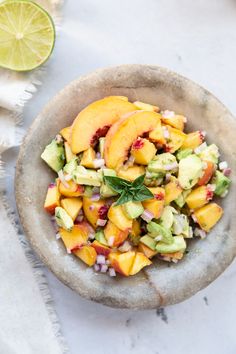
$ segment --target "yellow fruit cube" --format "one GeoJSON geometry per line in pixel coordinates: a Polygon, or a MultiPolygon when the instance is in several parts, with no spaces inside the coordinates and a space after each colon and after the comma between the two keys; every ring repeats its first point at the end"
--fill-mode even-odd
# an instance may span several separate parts
{"type": "Polygon", "coordinates": [[[89,225],[85,222],[78,224],[73,226],[73,227],[72,231],[66,231],[65,229],[61,228],[60,228],[59,232],[62,240],[68,252],[70,253],[70,252],[79,248],[87,242],[89,231],[89,225]]]}
{"type": "Polygon", "coordinates": [[[147,258],[151,258],[157,254],[157,251],[155,251],[150,248],[144,244],[140,242],[138,246],[138,251],[143,253],[147,258]]]}
{"type": "Polygon", "coordinates": [[[201,207],[208,203],[213,197],[213,192],[210,186],[205,186],[205,185],[194,189],[191,193],[187,196],[186,201],[187,204],[190,209],[196,209],[201,207]]]}
{"type": "Polygon", "coordinates": [[[125,276],[129,276],[135,257],[135,252],[133,251],[127,251],[129,252],[121,253],[115,252],[109,254],[108,258],[111,263],[111,265],[116,271],[125,276]]]}
{"type": "Polygon", "coordinates": [[[186,138],[182,146],[182,149],[191,148],[189,149],[194,149],[200,145],[201,145],[204,140],[204,136],[202,132],[198,130],[199,131],[197,131],[187,134],[186,138]]]}
{"type": "Polygon", "coordinates": [[[128,230],[132,229],[132,219],[127,218],[123,210],[122,205],[116,206],[113,203],[109,209],[108,213],[108,217],[111,222],[116,225],[119,229],[124,231],[128,229],[128,230]]]}
{"type": "Polygon", "coordinates": [[[59,191],[63,196],[72,197],[76,197],[81,196],[84,192],[84,187],[75,183],[73,180],[72,180],[65,182],[68,184],[68,188],[61,182],[60,181],[59,187],[59,191]]]}
{"type": "Polygon", "coordinates": [[[79,213],[81,209],[82,205],[82,200],[81,198],[77,198],[73,197],[75,198],[65,198],[61,200],[61,205],[71,217],[73,221],[75,220],[79,213]]]}
{"type": "Polygon", "coordinates": [[[83,152],[82,158],[80,164],[81,165],[88,168],[94,168],[94,161],[96,157],[96,154],[93,148],[91,147],[88,148],[88,149],[83,152]]]}
{"type": "Polygon", "coordinates": [[[133,104],[139,109],[141,110],[150,111],[159,112],[160,110],[161,109],[157,106],[149,104],[139,101],[135,101],[133,104]]]}
{"type": "Polygon", "coordinates": [[[165,205],[166,205],[170,204],[173,200],[177,199],[182,192],[182,189],[179,184],[178,179],[173,176],[172,175],[170,182],[165,185],[165,205]]]}
{"type": "Polygon", "coordinates": [[[172,126],[172,127],[182,131],[184,130],[184,124],[186,120],[186,118],[184,116],[180,115],[173,115],[173,117],[166,117],[162,116],[161,119],[161,121],[165,124],[172,126]]]}
{"type": "Polygon", "coordinates": [[[109,220],[107,224],[104,229],[104,234],[106,239],[108,243],[108,245],[110,245],[113,247],[117,247],[123,243],[127,238],[129,233],[129,229],[127,229],[123,231],[117,227],[114,223],[109,220]]]}
{"type": "Polygon", "coordinates": [[[67,127],[66,127],[61,130],[60,133],[65,140],[69,143],[70,143],[71,137],[71,126],[67,127]]]}
{"type": "Polygon", "coordinates": [[[58,182],[55,184],[53,183],[49,185],[46,197],[44,204],[44,209],[51,214],[54,214],[55,210],[56,207],[60,206],[60,194],[58,188],[58,182]]]}
{"type": "Polygon", "coordinates": [[[135,159],[135,161],[137,164],[146,165],[152,160],[156,153],[156,149],[155,145],[148,140],[147,139],[139,138],[133,143],[131,150],[131,154],[135,159]]]}
{"type": "Polygon", "coordinates": [[[94,265],[96,261],[97,255],[96,250],[91,246],[86,245],[81,248],[73,252],[73,254],[79,258],[90,267],[94,265]]]}
{"type": "Polygon", "coordinates": [[[176,151],[182,146],[185,140],[187,135],[180,130],[174,128],[170,126],[166,126],[167,131],[168,129],[169,136],[167,140],[166,146],[165,148],[166,152],[174,153],[176,151]]]}
{"type": "Polygon", "coordinates": [[[144,174],[145,174],[145,169],[143,166],[139,166],[135,165],[126,169],[124,168],[120,168],[117,173],[118,175],[118,177],[125,179],[129,181],[133,181],[140,176],[144,174]]]}
{"type": "MultiPolygon", "coordinates": [[[[164,133],[162,128],[161,121],[159,120],[156,125],[155,129],[153,130],[149,133],[149,139],[155,143],[161,145],[162,145],[166,144],[166,140],[164,136],[164,133]]],[[[159,115],[160,117],[162,116],[160,115],[159,115]]]]}
{"type": "Polygon", "coordinates": [[[141,269],[153,263],[142,253],[141,252],[137,252],[135,256],[133,264],[130,271],[129,275],[133,275],[138,273],[141,269]]]}
{"type": "Polygon", "coordinates": [[[149,199],[142,202],[143,207],[154,215],[154,218],[158,219],[162,214],[164,208],[165,200],[165,189],[160,187],[156,187],[154,188],[149,188],[149,190],[153,193],[154,197],[153,199],[149,199]]]}
{"type": "Polygon", "coordinates": [[[197,221],[201,228],[207,232],[219,221],[223,214],[223,210],[220,206],[215,203],[210,203],[194,211],[194,215],[197,221]]]}
{"type": "Polygon", "coordinates": [[[68,142],[66,142],[64,143],[65,151],[66,161],[67,163],[71,160],[77,156],[73,154],[71,150],[70,146],[68,142]]]}
{"type": "Polygon", "coordinates": [[[105,204],[106,204],[105,200],[94,201],[87,197],[84,197],[83,200],[83,210],[87,220],[88,220],[91,225],[95,228],[97,228],[98,225],[97,224],[98,219],[102,219],[103,218],[102,213],[104,213],[106,207],[105,204]]]}

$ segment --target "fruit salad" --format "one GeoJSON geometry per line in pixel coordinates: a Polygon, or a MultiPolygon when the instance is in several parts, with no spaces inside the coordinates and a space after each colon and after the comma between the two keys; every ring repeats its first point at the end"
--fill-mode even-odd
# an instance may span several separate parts
{"type": "Polygon", "coordinates": [[[44,208],[51,216],[55,229],[56,238],[63,243],[68,253],[78,258],[97,272],[106,273],[113,277],[118,273],[124,276],[136,275],[143,268],[152,264],[151,258],[156,257],[164,261],[177,263],[185,256],[189,239],[196,237],[205,238],[207,234],[222,217],[223,211],[220,205],[213,201],[214,197],[226,197],[230,184],[229,176],[231,171],[226,161],[219,161],[220,154],[217,145],[205,141],[206,133],[200,130],[186,132],[188,118],[172,111],[165,110],[161,111],[157,106],[137,101],[132,103],[124,96],[110,96],[92,103],[82,110],[75,119],[71,126],[63,128],[45,149],[40,157],[57,173],[54,181],[48,186],[44,208]]]}

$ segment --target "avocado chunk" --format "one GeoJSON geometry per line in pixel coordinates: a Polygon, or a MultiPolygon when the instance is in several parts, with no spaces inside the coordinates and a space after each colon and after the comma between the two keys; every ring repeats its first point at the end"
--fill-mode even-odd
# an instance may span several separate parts
{"type": "Polygon", "coordinates": [[[77,157],[72,159],[64,166],[63,170],[65,170],[63,171],[70,175],[72,175],[74,170],[77,168],[78,164],[78,159],[77,157]]]}
{"type": "Polygon", "coordinates": [[[183,207],[186,201],[187,196],[191,193],[191,190],[185,190],[179,195],[180,196],[173,201],[177,204],[177,207],[178,205],[181,209],[183,207]]]}
{"type": "Polygon", "coordinates": [[[99,231],[95,233],[95,239],[102,244],[106,246],[108,246],[108,244],[103,232],[104,231],[99,231]]]}
{"type": "Polygon", "coordinates": [[[74,181],[78,184],[84,185],[95,186],[99,187],[101,184],[100,178],[98,173],[96,171],[84,168],[83,166],[77,166],[77,168],[73,171],[73,175],[72,176],[74,181]]]}
{"type": "Polygon", "coordinates": [[[156,249],[156,244],[157,244],[153,238],[147,235],[144,236],[140,238],[140,242],[144,244],[150,248],[151,249],[155,251],[156,249]]]}
{"type": "Polygon", "coordinates": [[[68,231],[71,231],[74,225],[72,218],[69,215],[64,209],[60,207],[56,207],[55,212],[55,218],[58,225],[58,226],[63,228],[68,231]]]}
{"type": "Polygon", "coordinates": [[[165,177],[164,173],[162,173],[158,172],[158,173],[146,171],[146,173],[144,183],[146,186],[155,187],[161,185],[163,181],[164,175],[165,177]]]}
{"type": "Polygon", "coordinates": [[[150,161],[147,167],[148,172],[161,173],[165,174],[167,171],[170,172],[177,169],[176,168],[175,165],[177,166],[177,162],[176,158],[173,154],[169,153],[161,153],[163,154],[156,155],[153,160],[150,161]],[[173,169],[167,169],[168,165],[171,166],[173,163],[173,169]]]}
{"type": "Polygon", "coordinates": [[[214,144],[210,144],[212,145],[206,146],[206,147],[203,151],[198,154],[198,155],[202,160],[209,161],[214,162],[212,163],[217,164],[218,162],[219,156],[220,156],[218,147],[214,144]]]}
{"type": "Polygon", "coordinates": [[[89,185],[85,186],[84,192],[83,195],[84,196],[89,198],[92,197],[93,193],[93,187],[91,186],[87,186],[89,185]]]}
{"type": "Polygon", "coordinates": [[[105,139],[105,137],[101,137],[100,139],[99,137],[99,145],[98,149],[102,159],[104,156],[105,139]]]}
{"type": "Polygon", "coordinates": [[[192,154],[180,160],[179,165],[179,169],[178,178],[180,185],[183,189],[190,189],[196,184],[202,173],[203,169],[203,164],[200,158],[196,155],[192,154]]]}
{"type": "Polygon", "coordinates": [[[193,150],[189,148],[185,148],[187,149],[181,149],[178,151],[176,155],[178,160],[180,161],[181,159],[185,158],[190,155],[192,154],[193,150]]]}
{"type": "MultiPolygon", "coordinates": [[[[101,185],[100,192],[101,196],[104,198],[108,198],[114,196],[115,196],[119,193],[116,192],[103,181],[101,185]]],[[[103,176],[112,176],[116,177],[116,171],[112,169],[104,168],[103,171],[103,176]]]]}
{"type": "Polygon", "coordinates": [[[192,235],[193,237],[191,226],[190,228],[188,218],[186,215],[182,214],[176,214],[175,216],[174,214],[173,229],[173,234],[176,235],[182,235],[186,238],[192,238],[192,235]]]}
{"type": "Polygon", "coordinates": [[[45,149],[41,155],[41,157],[48,165],[50,167],[56,172],[60,171],[63,167],[64,166],[65,158],[64,148],[62,144],[61,143],[57,143],[56,140],[52,140],[52,142],[48,145],[47,145],[45,149]]]}
{"type": "Polygon", "coordinates": [[[154,222],[150,222],[147,226],[148,234],[149,235],[155,239],[157,236],[161,236],[162,237],[161,240],[163,243],[172,244],[173,242],[173,237],[170,230],[154,222]]]}
{"type": "Polygon", "coordinates": [[[141,202],[136,202],[130,201],[126,203],[123,206],[126,216],[131,219],[135,219],[137,218],[143,213],[144,209],[141,202]]]}
{"type": "Polygon", "coordinates": [[[158,242],[156,246],[156,251],[157,249],[158,253],[164,253],[162,254],[169,253],[180,252],[184,252],[186,248],[186,243],[183,237],[184,236],[177,236],[173,237],[173,243],[171,244],[167,244],[163,242],[158,242]]]}
{"type": "Polygon", "coordinates": [[[216,188],[214,192],[217,196],[224,196],[224,194],[228,189],[231,182],[232,181],[221,172],[217,170],[214,177],[212,181],[212,183],[216,185],[216,188]]]}
{"type": "Polygon", "coordinates": [[[174,221],[174,216],[173,214],[178,212],[174,209],[174,208],[170,206],[166,206],[164,209],[160,219],[160,225],[167,229],[171,229],[172,225],[174,221]]]}

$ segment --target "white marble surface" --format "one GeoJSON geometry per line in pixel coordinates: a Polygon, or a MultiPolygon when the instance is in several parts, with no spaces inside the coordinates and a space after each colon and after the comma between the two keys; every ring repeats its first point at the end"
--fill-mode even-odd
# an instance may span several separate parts
{"type": "MultiPolygon", "coordinates": [[[[100,67],[125,63],[142,63],[157,64],[168,67],[191,78],[206,87],[222,100],[232,112],[236,112],[235,88],[236,76],[235,64],[236,54],[236,0],[121,0],[117,1],[105,0],[72,0],[65,3],[64,10],[64,19],[53,55],[48,65],[43,85],[25,109],[24,118],[24,128],[28,126],[44,105],[57,91],[74,78],[100,67]]],[[[236,311],[235,301],[236,297],[236,265],[235,263],[209,287],[183,303],[163,310],[138,312],[115,310],[84,300],[62,284],[47,270],[47,276],[65,337],[73,354],[122,354],[132,353],[141,354],[180,354],[184,353],[197,354],[234,354],[236,350],[235,321],[236,311]]],[[[8,194],[13,206],[14,202],[12,185],[13,181],[13,170],[17,149],[13,149],[3,157],[8,161],[8,194]]]]}

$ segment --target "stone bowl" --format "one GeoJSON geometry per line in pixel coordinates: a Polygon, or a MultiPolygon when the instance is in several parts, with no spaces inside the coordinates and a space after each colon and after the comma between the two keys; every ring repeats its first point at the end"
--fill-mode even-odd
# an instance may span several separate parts
{"type": "Polygon", "coordinates": [[[61,281],[83,297],[113,307],[139,309],[151,309],[181,302],[205,287],[218,277],[234,259],[236,252],[236,210],[235,206],[236,196],[235,178],[236,166],[236,122],[228,109],[209,92],[191,81],[173,72],[157,66],[139,65],[124,65],[98,70],[69,84],[51,100],[35,120],[26,135],[21,147],[17,164],[15,180],[15,192],[19,214],[23,229],[33,248],[40,258],[61,281]],[[191,241],[188,248],[189,252],[180,263],[170,265],[154,259],[153,265],[142,271],[137,276],[127,277],[118,276],[114,278],[95,273],[92,269],[87,267],[77,258],[67,253],[61,241],[55,239],[55,233],[50,218],[43,208],[44,200],[48,184],[55,176],[42,160],[40,156],[44,148],[58,132],[61,128],[70,125],[79,112],[92,101],[111,95],[125,95],[132,101],[139,100],[181,113],[188,117],[188,131],[200,129],[207,131],[207,142],[214,142],[219,146],[222,160],[227,160],[232,170],[232,184],[229,195],[219,202],[224,209],[224,215],[205,240],[196,239],[191,241]]]}

